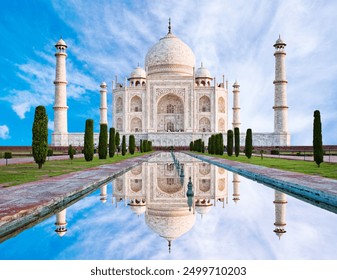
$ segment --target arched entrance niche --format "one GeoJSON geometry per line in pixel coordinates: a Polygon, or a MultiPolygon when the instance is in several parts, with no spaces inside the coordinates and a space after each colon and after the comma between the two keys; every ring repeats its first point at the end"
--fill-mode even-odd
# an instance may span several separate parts
{"type": "Polygon", "coordinates": [[[183,100],[179,97],[173,94],[167,94],[160,99],[157,106],[157,132],[180,132],[184,131],[184,105],[183,100]]]}

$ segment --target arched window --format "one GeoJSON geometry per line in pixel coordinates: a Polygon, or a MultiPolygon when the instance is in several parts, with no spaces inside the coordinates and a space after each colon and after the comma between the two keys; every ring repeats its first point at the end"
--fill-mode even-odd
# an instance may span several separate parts
{"type": "Polygon", "coordinates": [[[138,96],[134,96],[131,100],[130,108],[131,112],[142,112],[142,99],[138,96]]]}
{"type": "Polygon", "coordinates": [[[121,118],[118,118],[117,121],[117,129],[118,131],[122,131],[123,129],[123,122],[121,118]]]}
{"type": "Polygon", "coordinates": [[[116,101],[116,113],[120,113],[123,112],[123,101],[121,97],[118,97],[116,101]]]}
{"type": "Polygon", "coordinates": [[[223,97],[220,97],[218,100],[218,111],[221,113],[225,113],[225,102],[223,97]]]}
{"type": "Polygon", "coordinates": [[[202,96],[199,100],[199,112],[210,112],[211,107],[210,102],[210,98],[206,96],[202,96]]]}

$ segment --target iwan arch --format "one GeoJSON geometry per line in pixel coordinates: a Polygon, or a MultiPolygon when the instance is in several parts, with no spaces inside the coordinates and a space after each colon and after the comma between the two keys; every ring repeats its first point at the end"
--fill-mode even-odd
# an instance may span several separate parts
{"type": "MultiPolygon", "coordinates": [[[[236,81],[233,85],[232,125],[229,127],[228,82],[223,78],[219,81],[212,77],[209,70],[202,65],[196,69],[194,54],[190,47],[172,33],[170,24],[168,33],[155,44],[148,52],[145,58],[145,69],[138,66],[122,84],[117,81],[112,83],[113,103],[111,109],[113,113],[113,123],[108,125],[116,128],[121,135],[135,135],[137,143],[141,139],[151,140],[154,146],[188,146],[191,141],[201,137],[207,143],[209,135],[216,133],[223,133],[225,137],[229,128],[240,127],[240,109],[239,100],[240,86],[236,81]]],[[[275,49],[274,112],[274,133],[253,133],[253,146],[283,146],[290,145],[290,135],[288,131],[287,104],[285,61],[285,43],[279,38],[274,45],[275,49]]],[[[66,62],[66,44],[61,38],[56,45],[56,75],[55,82],[54,131],[52,139],[52,146],[83,145],[83,133],[69,133],[67,129],[66,62]]],[[[107,86],[104,81],[100,86],[100,123],[107,123],[107,86]]],[[[98,144],[98,132],[94,139],[98,144]]]]}

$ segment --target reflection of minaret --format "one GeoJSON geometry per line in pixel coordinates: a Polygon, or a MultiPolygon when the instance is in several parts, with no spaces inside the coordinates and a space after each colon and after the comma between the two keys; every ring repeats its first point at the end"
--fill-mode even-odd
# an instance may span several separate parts
{"type": "Polygon", "coordinates": [[[236,204],[240,199],[240,197],[239,188],[240,184],[239,175],[235,173],[233,173],[233,200],[236,204]]]}
{"type": "Polygon", "coordinates": [[[63,210],[56,214],[56,221],[55,226],[56,224],[56,228],[55,232],[61,237],[67,232],[66,225],[67,225],[66,220],[66,209],[63,210]]]}
{"type": "Polygon", "coordinates": [[[104,184],[100,189],[100,199],[102,203],[106,203],[107,199],[107,184],[104,184]]]}
{"type": "Polygon", "coordinates": [[[279,238],[286,232],[285,228],[286,224],[285,220],[286,212],[286,205],[287,203],[286,194],[283,193],[275,190],[275,202],[274,200],[275,208],[275,224],[274,222],[275,227],[274,231],[279,238]]]}

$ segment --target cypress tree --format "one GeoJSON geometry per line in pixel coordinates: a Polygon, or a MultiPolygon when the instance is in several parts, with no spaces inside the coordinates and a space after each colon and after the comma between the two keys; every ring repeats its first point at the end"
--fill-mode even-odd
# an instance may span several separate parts
{"type": "Polygon", "coordinates": [[[313,134],[313,144],[314,160],[318,166],[319,168],[320,166],[320,165],[323,161],[323,157],[324,153],[323,151],[322,136],[321,119],[320,115],[320,111],[316,110],[315,112],[314,110],[314,115],[313,134]]]}
{"type": "Polygon", "coordinates": [[[99,159],[106,159],[107,157],[107,144],[108,138],[107,129],[107,124],[100,124],[99,142],[98,147],[98,151],[99,159]]]}
{"type": "Polygon", "coordinates": [[[134,135],[130,135],[129,138],[129,152],[130,154],[134,154],[135,150],[135,137],[134,135]]]}
{"type": "Polygon", "coordinates": [[[234,130],[235,147],[235,156],[238,157],[240,152],[240,132],[238,127],[235,127],[234,130]]]}
{"type": "Polygon", "coordinates": [[[193,141],[191,141],[190,144],[190,151],[193,151],[193,141]]]}
{"type": "Polygon", "coordinates": [[[141,138],[140,143],[140,152],[143,153],[143,143],[142,145],[143,140],[141,138]]]}
{"type": "Polygon", "coordinates": [[[201,152],[204,153],[205,153],[205,145],[203,140],[201,143],[201,152]]]}
{"type": "Polygon", "coordinates": [[[91,119],[87,119],[86,122],[84,140],[84,156],[86,161],[91,161],[93,160],[94,152],[94,135],[93,131],[94,121],[91,119]]]}
{"type": "Polygon", "coordinates": [[[35,161],[38,165],[38,168],[41,169],[43,164],[45,163],[48,151],[48,118],[46,112],[46,110],[44,106],[37,106],[35,110],[34,120],[32,130],[32,153],[35,161]]]}
{"type": "Polygon", "coordinates": [[[219,151],[219,155],[223,155],[224,153],[224,146],[223,139],[223,135],[221,132],[219,135],[219,146],[220,150],[219,151]]]}
{"type": "Polygon", "coordinates": [[[123,135],[122,140],[122,155],[124,156],[126,153],[126,139],[125,135],[123,135]]]}
{"type": "Polygon", "coordinates": [[[143,152],[147,152],[147,140],[143,140],[142,143],[142,150],[143,152]]]}
{"type": "Polygon", "coordinates": [[[68,150],[68,154],[70,159],[73,160],[75,152],[75,149],[71,146],[73,145],[69,145],[68,150]]]}
{"type": "Polygon", "coordinates": [[[116,145],[115,147],[115,128],[111,127],[113,128],[110,128],[109,135],[109,157],[114,157],[116,145]]]}
{"type": "Polygon", "coordinates": [[[250,159],[252,155],[252,148],[253,150],[252,141],[252,131],[251,129],[247,129],[245,141],[245,154],[248,159],[250,159]]]}
{"type": "Polygon", "coordinates": [[[147,151],[151,151],[150,147],[151,143],[152,142],[148,140],[147,142],[147,146],[146,147],[147,151]]]}
{"type": "Polygon", "coordinates": [[[214,154],[214,135],[211,135],[210,139],[209,152],[210,154],[214,154]]]}
{"type": "Polygon", "coordinates": [[[232,156],[233,154],[233,132],[232,130],[228,130],[227,133],[227,154],[228,156],[232,156]]]}
{"type": "Polygon", "coordinates": [[[120,142],[120,136],[118,130],[115,135],[115,142],[116,148],[119,153],[120,150],[120,146],[119,148],[120,142]]]}

